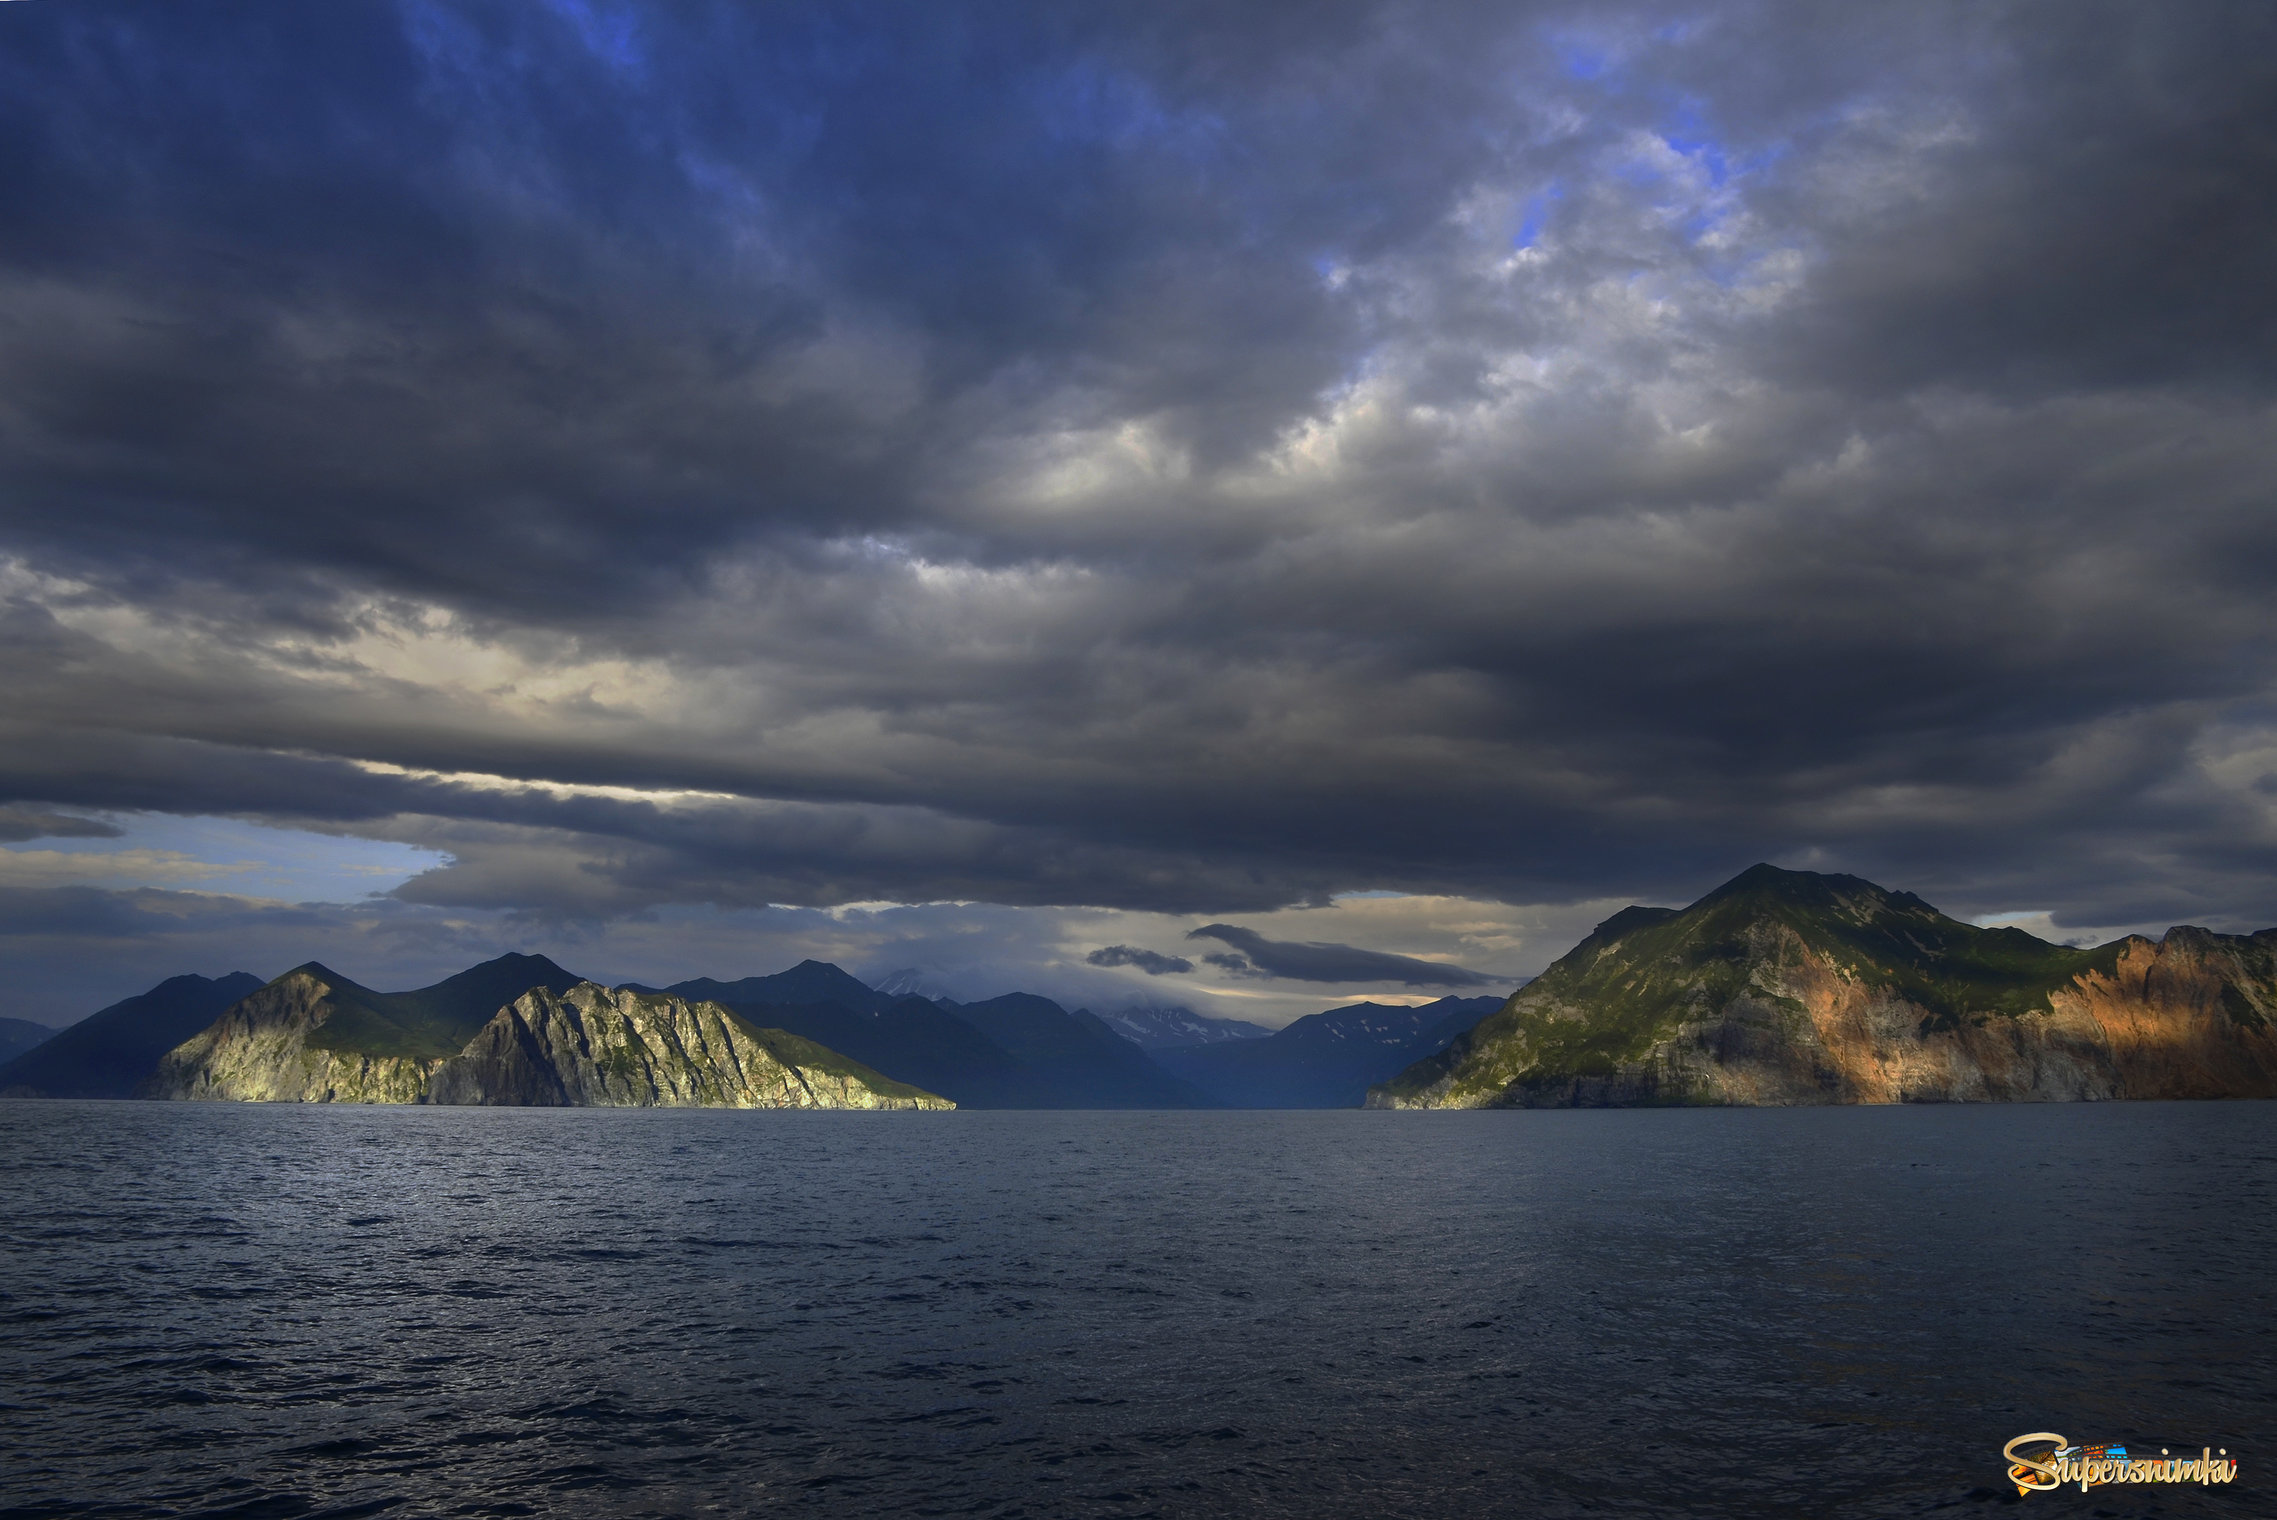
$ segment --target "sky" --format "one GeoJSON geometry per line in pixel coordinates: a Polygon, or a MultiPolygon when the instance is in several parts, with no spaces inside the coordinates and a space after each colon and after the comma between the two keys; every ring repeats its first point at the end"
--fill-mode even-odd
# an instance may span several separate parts
{"type": "Polygon", "coordinates": [[[2277,919],[2277,11],[2264,4],[1001,4],[215,3],[24,0],[0,7],[0,1013],[60,1024],[178,972],[274,974],[313,957],[375,987],[411,987],[514,948],[608,981],[765,974],[809,956],[975,998],[1020,988],[1098,1007],[1155,1002],[1275,1024],[1336,1003],[1505,992],[1626,902],[1687,903],[1754,862],[1859,874],[1969,918],[2085,942],[2185,922],[2239,931],[2277,919]]]}

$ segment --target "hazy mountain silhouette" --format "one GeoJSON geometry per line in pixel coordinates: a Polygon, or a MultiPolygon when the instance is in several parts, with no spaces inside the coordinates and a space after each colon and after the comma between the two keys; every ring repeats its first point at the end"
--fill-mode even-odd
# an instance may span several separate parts
{"type": "Polygon", "coordinates": [[[170,978],[145,993],[117,1002],[62,1030],[0,1068],[0,1096],[67,1098],[128,1098],[166,1052],[212,1023],[227,1007],[263,986],[259,977],[239,971],[214,980],[194,974],[170,978]]]}
{"type": "Polygon", "coordinates": [[[1359,1107],[1371,1086],[1384,1081],[1423,1056],[1434,1053],[1503,1005],[1502,998],[1489,997],[1446,997],[1417,1008],[1360,1002],[1300,1018],[1266,1039],[1158,1052],[1162,1064],[1216,1101],[1231,1107],[1359,1107]]]}
{"type": "Polygon", "coordinates": [[[1098,1015],[1111,1029],[1140,1047],[1152,1051],[1269,1038],[1275,1031],[1243,1021],[1206,1016],[1184,1006],[1131,1005],[1119,1011],[1098,1015]]]}

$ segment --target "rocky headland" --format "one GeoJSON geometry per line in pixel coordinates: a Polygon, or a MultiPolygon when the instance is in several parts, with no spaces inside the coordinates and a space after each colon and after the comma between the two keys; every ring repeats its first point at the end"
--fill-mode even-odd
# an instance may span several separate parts
{"type": "Polygon", "coordinates": [[[781,1030],[755,1028],[719,1004],[584,982],[561,995],[538,987],[499,1012],[459,1055],[441,1064],[429,1079],[427,1102],[458,1105],[888,1109],[950,1109],[951,1101],[888,1078],[834,1051],[781,1030]]]}
{"type": "Polygon", "coordinates": [[[210,1026],[163,1055],[139,1095],[174,1100],[545,1106],[701,1106],[795,1108],[946,1109],[955,1105],[782,1030],[757,1028],[720,1005],[580,981],[538,957],[508,957],[419,993],[377,994],[313,963],[282,975],[231,1006],[210,1026]],[[519,983],[519,991],[493,997],[499,987],[519,983]]]}
{"type": "Polygon", "coordinates": [[[2090,950],[2053,945],[2013,928],[1985,929],[1949,918],[1917,897],[1847,876],[1783,871],[1763,864],[1681,911],[1633,906],[1612,918],[1470,1032],[1367,1094],[1369,1108],[1865,1104],[1932,1102],[2277,1097],[2277,929],[2244,936],[2178,926],[2156,941],[2134,935],[2090,950]]]}

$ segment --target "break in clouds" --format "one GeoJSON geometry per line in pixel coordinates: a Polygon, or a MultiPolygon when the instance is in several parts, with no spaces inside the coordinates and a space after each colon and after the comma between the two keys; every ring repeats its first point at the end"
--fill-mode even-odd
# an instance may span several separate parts
{"type": "MultiPolygon", "coordinates": [[[[2277,17],[2261,5],[830,6],[374,3],[202,7],[92,2],[0,6],[0,833],[28,856],[171,817],[221,817],[416,847],[434,861],[356,921],[445,953],[578,933],[714,953],[691,924],[933,902],[1032,915],[1055,963],[1145,979],[1174,957],[1112,934],[1133,913],[1160,946],[1205,924],[1251,972],[1285,980],[1353,935],[1279,922],[1365,891],[1447,902],[1446,923],[1536,904],[1561,935],[1600,901],[1685,901],[1755,860],[1862,873],[1965,914],[2042,913],[2044,928],[2277,921],[2277,661],[2267,587],[2277,563],[2277,17]]],[[[290,909],[164,879],[74,885],[15,866],[0,911],[0,953],[47,965],[163,943],[179,969],[227,970],[290,909]]],[[[1371,942],[1379,986],[1503,983],[1566,948],[1434,931],[1371,942]]],[[[774,970],[727,954],[689,971],[774,970]]]]}

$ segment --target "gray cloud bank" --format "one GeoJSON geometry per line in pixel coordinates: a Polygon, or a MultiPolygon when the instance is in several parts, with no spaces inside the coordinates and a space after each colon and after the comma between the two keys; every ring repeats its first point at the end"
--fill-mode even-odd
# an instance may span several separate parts
{"type": "Polygon", "coordinates": [[[119,837],[122,832],[117,826],[100,820],[21,806],[0,806],[0,842],[22,842],[51,838],[94,838],[119,837]]]}
{"type": "Polygon", "coordinates": [[[1088,965],[1104,968],[1130,967],[1151,976],[1187,973],[1193,971],[1193,963],[1185,958],[1166,955],[1141,948],[1123,945],[1113,945],[1092,951],[1085,958],[1088,965]]]}
{"type": "Polygon", "coordinates": [[[1468,987],[1489,985],[1495,980],[1465,968],[1334,943],[1275,941],[1247,928],[1213,923],[1189,932],[1188,939],[1211,938],[1233,946],[1236,953],[1210,955],[1205,960],[1238,976],[1255,976],[1312,983],[1387,984],[1415,987],[1468,987]]]}
{"type": "Polygon", "coordinates": [[[1367,887],[1528,901],[1689,897],[1757,858],[1855,870],[1960,910],[2050,909],[2059,923],[2277,920],[2277,502],[2277,15],[2266,6],[1962,5],[563,7],[340,1],[320,6],[0,6],[0,835],[71,831],[72,809],[216,812],[410,841],[453,857],[399,894],[422,908],[613,923],[674,906],[946,900],[1236,914],[1367,887]]]}

